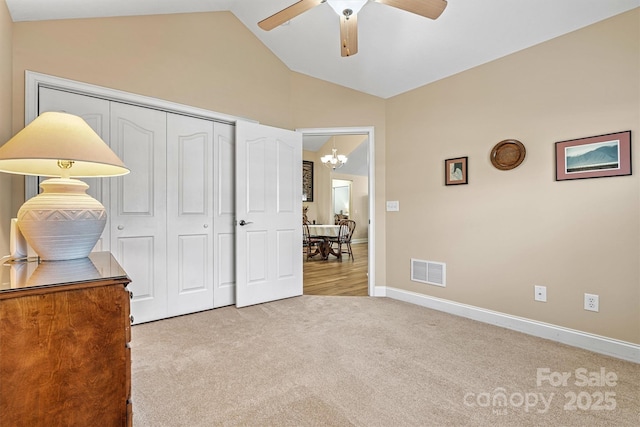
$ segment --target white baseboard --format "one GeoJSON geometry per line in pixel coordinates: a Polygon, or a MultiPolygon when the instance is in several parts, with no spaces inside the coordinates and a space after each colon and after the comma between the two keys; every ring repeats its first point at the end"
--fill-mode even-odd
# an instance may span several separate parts
{"type": "Polygon", "coordinates": [[[498,326],[565,344],[636,363],[640,363],[640,345],[601,336],[529,319],[523,318],[430,296],[390,287],[375,287],[375,296],[383,296],[459,316],[498,326]]]}

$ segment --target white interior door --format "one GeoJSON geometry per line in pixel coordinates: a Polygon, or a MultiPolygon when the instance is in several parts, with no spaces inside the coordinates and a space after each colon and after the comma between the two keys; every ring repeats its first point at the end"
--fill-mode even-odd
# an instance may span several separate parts
{"type": "Polygon", "coordinates": [[[160,319],[167,317],[167,234],[166,147],[166,112],[115,102],[111,102],[111,147],[114,151],[131,170],[128,175],[111,178],[111,251],[132,280],[129,288],[133,293],[131,309],[137,323],[160,319]]]}
{"type": "Polygon", "coordinates": [[[213,308],[213,228],[213,153],[214,125],[212,121],[181,115],[169,113],[167,117],[167,250],[168,306],[168,316],[174,316],[213,308]]]}
{"type": "Polygon", "coordinates": [[[302,181],[301,177],[302,157],[302,134],[295,132],[242,121],[237,121],[236,127],[236,306],[241,307],[294,296],[302,295],[303,289],[301,246],[302,242],[302,181]]]}

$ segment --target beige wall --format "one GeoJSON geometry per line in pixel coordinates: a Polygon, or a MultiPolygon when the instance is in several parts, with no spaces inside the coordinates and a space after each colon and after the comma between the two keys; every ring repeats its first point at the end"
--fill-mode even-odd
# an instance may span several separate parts
{"type": "MultiPolygon", "coordinates": [[[[400,201],[401,211],[387,215],[387,281],[390,286],[640,344],[640,204],[640,175],[558,182],[554,181],[554,142],[627,130],[631,130],[635,140],[640,133],[640,9],[635,10],[394,98],[387,102],[387,199],[400,201]],[[523,164],[511,171],[496,170],[491,164],[488,155],[495,144],[511,137],[525,144],[528,154],[523,164]],[[447,263],[447,288],[442,288],[410,282],[410,257],[447,263]],[[469,156],[469,185],[444,187],[444,158],[469,156]],[[600,313],[587,312],[583,309],[583,293],[600,294],[600,313]],[[547,285],[548,303],[534,302],[533,285],[547,285]]],[[[637,168],[639,150],[633,148],[632,164],[637,168]]]]}
{"type": "MultiPolygon", "coordinates": [[[[12,24],[8,10],[5,2],[0,2],[0,146],[12,136],[11,125],[12,111],[11,107],[12,97],[12,24]]],[[[12,206],[12,176],[4,173],[0,173],[0,257],[8,254],[9,246],[9,219],[15,216],[12,206]]]]}
{"type": "MultiPolygon", "coordinates": [[[[14,29],[14,110],[22,111],[24,103],[24,71],[29,70],[176,102],[238,116],[248,117],[269,125],[292,128],[290,108],[291,98],[290,71],[229,12],[207,13],[48,21],[14,23],[14,29]]],[[[13,121],[16,126],[24,126],[19,116],[13,121]]]]}

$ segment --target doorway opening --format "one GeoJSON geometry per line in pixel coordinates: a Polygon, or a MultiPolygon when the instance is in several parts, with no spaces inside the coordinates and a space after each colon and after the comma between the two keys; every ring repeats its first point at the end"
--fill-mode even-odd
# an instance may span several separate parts
{"type": "Polygon", "coordinates": [[[313,163],[314,177],[312,202],[303,201],[310,222],[332,225],[339,219],[346,218],[356,221],[356,227],[352,240],[353,262],[345,253],[341,261],[330,255],[326,261],[316,256],[310,261],[303,260],[303,272],[305,293],[328,295],[375,295],[374,289],[375,219],[374,221],[375,192],[374,131],[373,127],[360,127],[356,128],[331,128],[297,129],[303,136],[303,160],[313,163]],[[332,148],[336,148],[339,154],[347,156],[347,162],[342,167],[334,169],[325,167],[319,158],[332,152],[332,148]]]}

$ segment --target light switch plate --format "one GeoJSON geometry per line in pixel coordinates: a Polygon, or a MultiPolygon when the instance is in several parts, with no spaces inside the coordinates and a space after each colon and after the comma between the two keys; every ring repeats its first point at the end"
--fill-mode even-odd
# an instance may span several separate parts
{"type": "Polygon", "coordinates": [[[389,211],[399,211],[399,201],[387,201],[386,204],[386,210],[389,211]]]}

